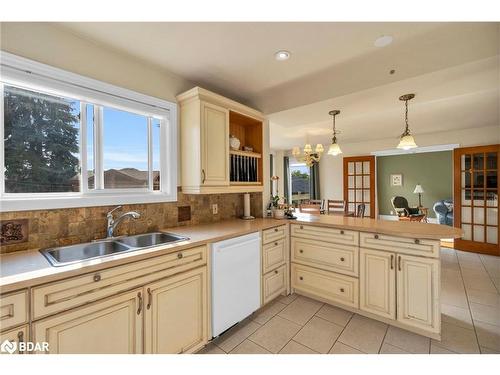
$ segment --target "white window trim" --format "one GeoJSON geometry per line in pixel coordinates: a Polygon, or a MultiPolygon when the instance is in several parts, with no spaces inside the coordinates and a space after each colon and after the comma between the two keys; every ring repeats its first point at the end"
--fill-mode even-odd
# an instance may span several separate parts
{"type": "MultiPolygon", "coordinates": [[[[45,92],[69,97],[80,101],[83,107],[86,102],[160,118],[162,122],[160,133],[160,175],[161,191],[153,191],[142,189],[111,189],[103,191],[90,191],[83,188],[80,193],[64,193],[4,194],[4,171],[0,172],[0,212],[82,207],[123,204],[169,202],[177,201],[177,103],[162,100],[46,65],[2,51],[0,51],[0,76],[2,82],[45,92]]],[[[2,97],[0,107],[0,167],[4,168],[3,121],[3,107],[4,101],[2,97]]],[[[80,146],[82,151],[86,143],[86,111],[81,111],[80,146]]],[[[80,157],[82,180],[86,175],[86,159],[80,157]]],[[[148,139],[152,134],[148,129],[148,139]]]]}

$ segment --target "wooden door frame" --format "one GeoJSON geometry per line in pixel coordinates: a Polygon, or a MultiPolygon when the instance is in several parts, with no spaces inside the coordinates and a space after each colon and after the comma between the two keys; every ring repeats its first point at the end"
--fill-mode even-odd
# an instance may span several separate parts
{"type": "Polygon", "coordinates": [[[343,192],[344,200],[346,203],[346,210],[347,210],[349,200],[348,199],[348,162],[370,162],[370,216],[368,217],[375,218],[376,213],[375,210],[375,192],[376,188],[375,183],[375,155],[369,155],[365,156],[343,157],[343,192]]]}
{"type": "MultiPolygon", "coordinates": [[[[498,174],[500,162],[500,144],[494,145],[457,148],[453,150],[453,161],[454,165],[453,178],[453,199],[454,203],[453,214],[453,226],[461,229],[461,212],[462,208],[461,193],[462,188],[461,183],[461,156],[465,154],[497,152],[497,195],[500,190],[500,180],[498,174]]],[[[498,225],[497,244],[481,243],[469,240],[459,239],[454,239],[454,248],[459,250],[495,255],[500,255],[500,225],[498,225]]],[[[473,205],[471,205],[471,231],[473,231],[474,218],[473,205]]],[[[497,206],[498,213],[497,224],[500,224],[500,210],[497,206]]],[[[486,224],[485,227],[485,240],[486,238],[486,224]]],[[[471,177],[471,184],[473,183],[472,176],[471,177]]],[[[470,200],[473,201],[473,195],[470,200]]],[[[471,194],[473,190],[471,187],[471,194]]]]}

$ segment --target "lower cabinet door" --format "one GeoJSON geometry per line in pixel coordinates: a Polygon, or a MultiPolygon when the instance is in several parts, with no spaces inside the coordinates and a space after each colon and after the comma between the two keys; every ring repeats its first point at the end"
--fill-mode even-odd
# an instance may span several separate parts
{"type": "Polygon", "coordinates": [[[4,332],[0,334],[0,342],[2,345],[2,349],[0,352],[2,354],[25,354],[26,350],[22,347],[23,343],[28,342],[28,326],[27,324],[20,327],[4,332]],[[6,344],[6,340],[10,342],[6,344]]]}
{"type": "Polygon", "coordinates": [[[439,294],[440,283],[439,276],[439,260],[398,254],[397,257],[397,320],[404,324],[434,332],[440,332],[440,317],[439,294]]]}
{"type": "Polygon", "coordinates": [[[143,324],[142,303],[142,288],[128,292],[79,308],[47,318],[38,322],[33,323],[33,342],[49,342],[49,353],[60,354],[129,354],[142,353],[143,324]]]}
{"type": "Polygon", "coordinates": [[[283,265],[266,274],[262,278],[262,299],[263,305],[269,302],[287,290],[287,278],[286,265],[283,265]]]}
{"type": "Polygon", "coordinates": [[[389,319],[396,319],[396,274],[395,267],[396,255],[392,253],[374,250],[362,249],[360,251],[360,309],[389,319]]]}
{"type": "Polygon", "coordinates": [[[202,267],[145,286],[145,353],[152,354],[170,354],[188,352],[193,352],[205,345],[208,340],[207,289],[207,274],[206,267],[202,267]]]}

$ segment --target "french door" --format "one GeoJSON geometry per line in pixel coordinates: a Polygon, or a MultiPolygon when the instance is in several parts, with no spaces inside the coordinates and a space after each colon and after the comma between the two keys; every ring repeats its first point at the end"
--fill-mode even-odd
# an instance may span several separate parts
{"type": "Polygon", "coordinates": [[[375,156],[359,156],[355,157],[343,157],[344,198],[348,212],[356,212],[357,206],[362,203],[366,205],[365,212],[365,217],[375,218],[375,156]]]}
{"type": "Polygon", "coordinates": [[[454,226],[460,228],[464,231],[463,237],[455,241],[455,248],[462,250],[489,254],[500,255],[499,240],[499,223],[500,219],[498,201],[499,183],[498,179],[499,169],[500,145],[460,148],[454,150],[454,226]]]}

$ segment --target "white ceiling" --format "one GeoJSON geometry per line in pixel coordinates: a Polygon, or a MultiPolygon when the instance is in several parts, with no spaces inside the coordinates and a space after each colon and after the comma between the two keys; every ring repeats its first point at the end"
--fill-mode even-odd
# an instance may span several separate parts
{"type": "Polygon", "coordinates": [[[443,131],[492,126],[500,126],[499,113],[499,63],[498,56],[450,68],[366,90],[268,115],[270,123],[271,149],[290,149],[296,145],[302,145],[308,140],[312,143],[329,144],[331,140],[332,122],[328,112],[333,109],[342,110],[336,119],[336,127],[342,132],[338,137],[340,144],[368,141],[393,137],[396,146],[398,137],[404,129],[404,102],[399,101],[399,96],[408,93],[415,93],[416,97],[409,102],[409,122],[411,131],[418,139],[418,135],[443,131]]]}
{"type": "Polygon", "coordinates": [[[498,24],[490,23],[266,23],[87,23],[59,23],[58,26],[110,48],[118,50],[173,72],[199,85],[254,106],[266,113],[271,113],[389,83],[498,54],[498,24]],[[378,48],[373,45],[375,39],[384,33],[394,36],[394,42],[388,47],[378,48]],[[280,49],[290,50],[292,54],[291,60],[283,62],[274,60],[274,53],[280,49]],[[387,74],[391,68],[396,68],[396,75],[387,74]]]}

